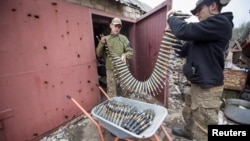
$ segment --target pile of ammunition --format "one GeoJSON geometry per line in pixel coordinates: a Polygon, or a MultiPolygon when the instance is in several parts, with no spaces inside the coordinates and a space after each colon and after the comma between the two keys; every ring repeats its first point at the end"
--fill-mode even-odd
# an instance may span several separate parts
{"type": "Polygon", "coordinates": [[[134,133],[139,134],[149,127],[152,123],[152,121],[154,117],[154,115],[155,115],[153,110],[149,109],[143,111],[142,112],[138,112],[130,113],[128,117],[126,118],[125,119],[122,124],[122,127],[134,133]]]}
{"type": "MultiPolygon", "coordinates": [[[[164,33],[160,47],[159,53],[156,62],[155,66],[151,75],[148,79],[144,81],[140,81],[135,78],[131,73],[128,68],[126,64],[122,62],[119,56],[109,51],[108,47],[106,47],[106,50],[107,54],[111,59],[116,77],[122,89],[128,90],[129,92],[143,94],[149,94],[154,96],[156,95],[163,90],[166,83],[166,79],[168,81],[169,85],[172,85],[176,76],[174,74],[174,68],[176,63],[175,60],[177,56],[176,56],[174,48],[172,47],[173,45],[178,46],[182,46],[182,45],[181,41],[176,39],[176,37],[172,34],[170,30],[168,30],[164,32],[164,33]]],[[[173,15],[183,20],[190,17],[192,15],[181,13],[182,12],[177,12],[173,15]]]]}
{"type": "Polygon", "coordinates": [[[126,129],[131,132],[136,133],[134,134],[139,134],[149,127],[152,123],[152,121],[155,115],[154,111],[150,109],[147,109],[140,112],[140,111],[133,106],[125,104],[126,103],[116,101],[114,100],[107,100],[100,105],[96,107],[96,114],[101,117],[117,125],[126,129]]]}

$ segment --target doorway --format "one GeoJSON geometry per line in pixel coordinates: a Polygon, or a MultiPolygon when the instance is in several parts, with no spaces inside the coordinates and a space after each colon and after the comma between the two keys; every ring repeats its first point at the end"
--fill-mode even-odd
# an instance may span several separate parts
{"type": "MultiPolygon", "coordinates": [[[[93,26],[95,46],[95,50],[98,45],[100,37],[100,35],[104,35],[105,36],[110,34],[110,24],[113,18],[109,17],[106,17],[98,15],[92,15],[93,26]]],[[[97,68],[98,72],[99,84],[105,91],[107,88],[106,77],[106,73],[105,62],[103,58],[98,58],[96,55],[97,61],[97,68]]],[[[124,35],[128,38],[129,38],[129,22],[123,21],[122,22],[123,25],[120,33],[124,35]]]]}

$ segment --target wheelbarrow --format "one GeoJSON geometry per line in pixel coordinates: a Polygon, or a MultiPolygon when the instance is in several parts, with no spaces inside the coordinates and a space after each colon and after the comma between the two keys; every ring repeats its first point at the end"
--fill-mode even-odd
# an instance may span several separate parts
{"type": "Polygon", "coordinates": [[[103,127],[116,136],[115,141],[118,141],[119,139],[123,139],[127,141],[133,141],[133,139],[143,139],[150,138],[154,137],[155,141],[160,141],[159,136],[154,133],[157,131],[160,127],[167,139],[167,141],[172,141],[172,139],[166,130],[162,123],[167,115],[167,111],[164,107],[157,105],[143,102],[130,99],[122,97],[116,97],[110,98],[107,94],[102,88],[102,87],[97,84],[98,88],[100,89],[107,99],[108,100],[114,100],[120,102],[122,102],[135,107],[138,109],[143,110],[150,108],[151,109],[155,112],[155,115],[152,122],[151,126],[150,126],[141,133],[139,134],[134,133],[112,122],[111,122],[97,114],[97,107],[104,103],[102,103],[96,106],[92,109],[91,114],[88,113],[75,99],[70,96],[65,96],[69,99],[76,104],[77,107],[81,109],[81,110],[91,121],[97,127],[101,141],[105,141],[103,136],[102,127],[103,127]]]}

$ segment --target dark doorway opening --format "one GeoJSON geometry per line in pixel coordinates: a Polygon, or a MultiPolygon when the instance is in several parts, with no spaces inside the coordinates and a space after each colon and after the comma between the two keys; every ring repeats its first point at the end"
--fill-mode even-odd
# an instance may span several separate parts
{"type": "MultiPolygon", "coordinates": [[[[94,38],[95,44],[95,48],[97,47],[99,42],[98,38],[100,38],[100,35],[104,34],[103,35],[105,36],[110,34],[110,24],[113,17],[106,17],[98,15],[92,15],[93,26],[94,38]]],[[[97,67],[99,80],[99,84],[105,91],[107,87],[106,78],[106,73],[105,62],[103,58],[98,58],[96,55],[97,61],[97,67]]],[[[129,27],[131,23],[127,22],[122,20],[122,28],[120,32],[122,34],[128,37],[129,39],[129,27]]]]}

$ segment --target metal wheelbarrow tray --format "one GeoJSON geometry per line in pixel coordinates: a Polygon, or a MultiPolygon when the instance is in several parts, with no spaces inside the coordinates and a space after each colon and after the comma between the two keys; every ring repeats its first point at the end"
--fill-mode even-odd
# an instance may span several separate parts
{"type": "Polygon", "coordinates": [[[226,116],[227,117],[232,120],[240,124],[245,124],[250,125],[250,102],[249,102],[245,100],[239,99],[230,98],[226,100],[225,104],[225,108],[224,112],[226,116]]]}
{"type": "MultiPolygon", "coordinates": [[[[110,100],[115,100],[115,101],[124,103],[128,105],[133,106],[139,111],[144,111],[142,110],[150,109],[154,111],[155,113],[155,115],[151,125],[141,133],[140,134],[136,134],[127,130],[124,128],[118,125],[103,118],[96,114],[97,108],[99,105],[94,107],[91,112],[95,120],[96,120],[106,129],[121,139],[132,138],[148,138],[154,135],[164,120],[168,113],[166,108],[158,105],[154,104],[147,103],[135,100],[122,97],[114,97],[109,99],[110,100]]],[[[100,105],[103,104],[102,102],[100,105]]]]}

